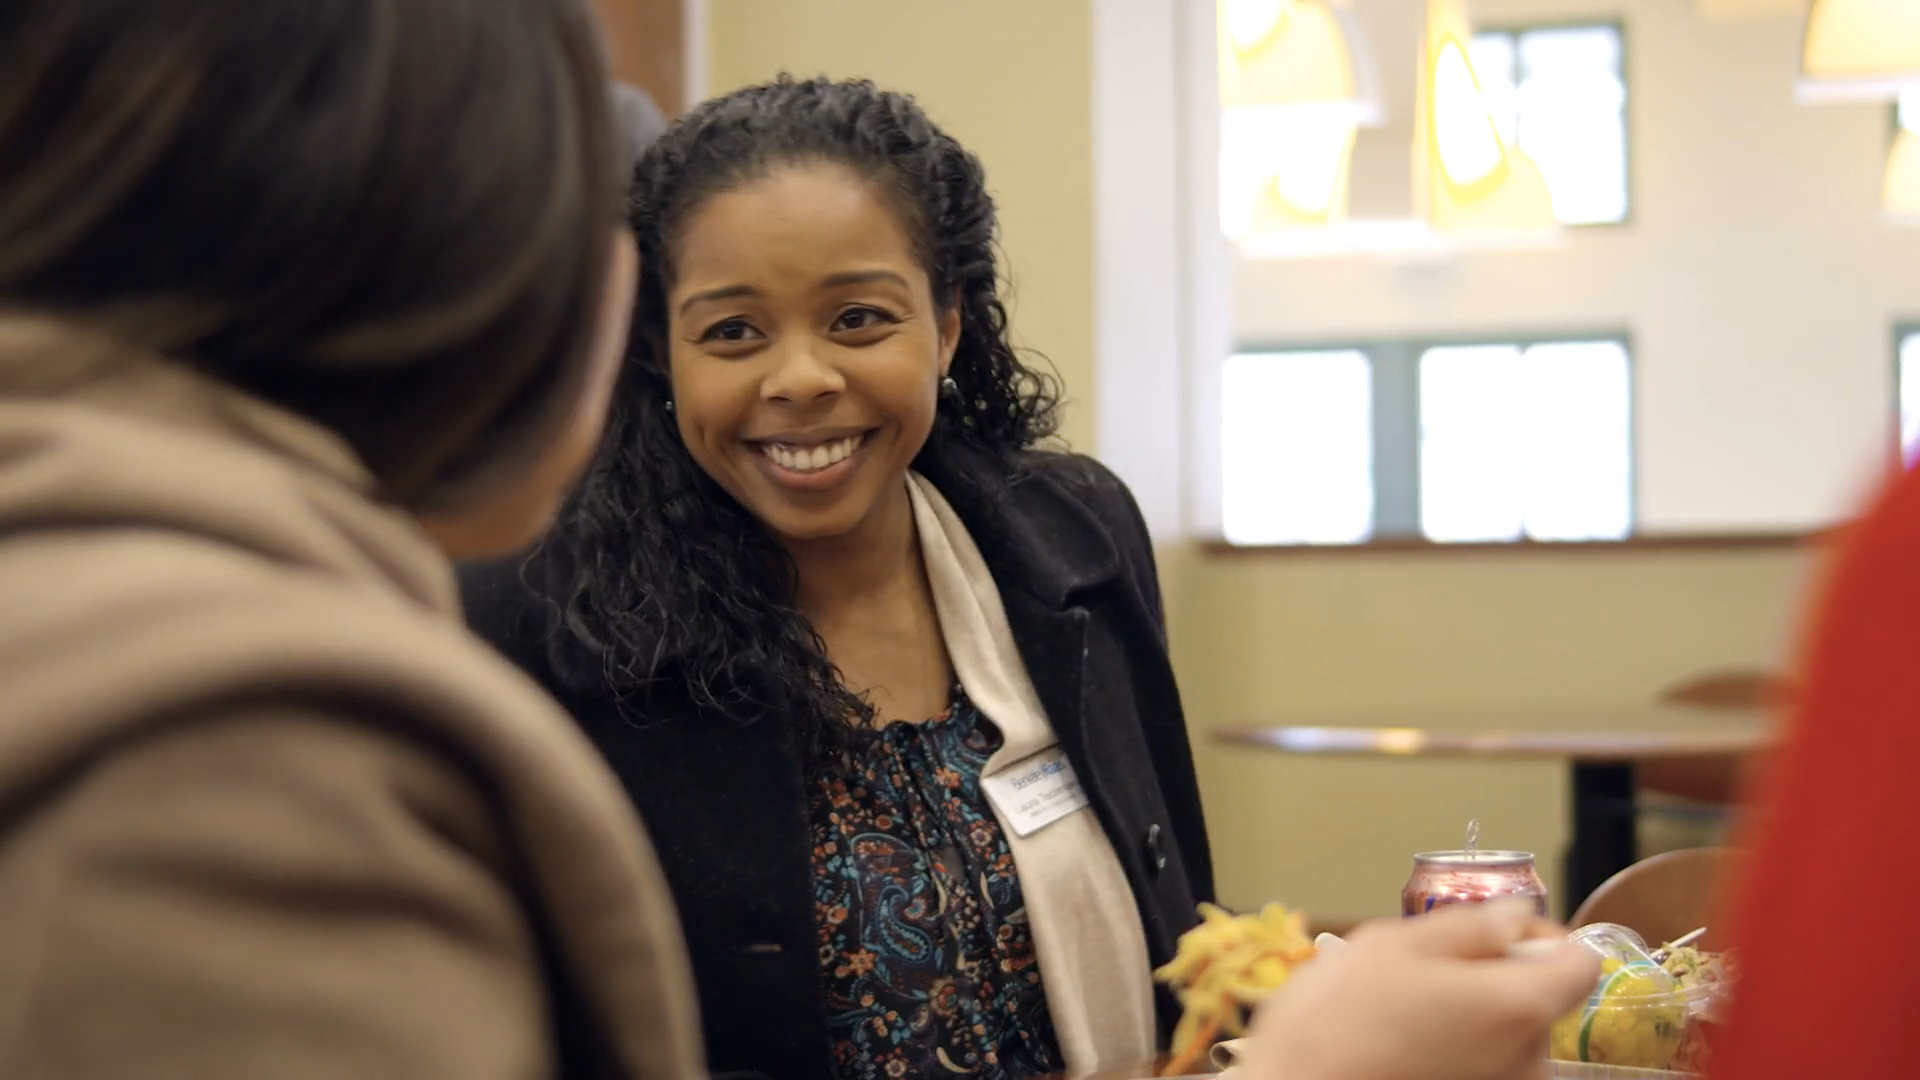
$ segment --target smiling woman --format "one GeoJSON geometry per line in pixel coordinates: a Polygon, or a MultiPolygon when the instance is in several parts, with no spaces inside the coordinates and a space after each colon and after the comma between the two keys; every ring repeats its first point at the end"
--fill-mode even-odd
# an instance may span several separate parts
{"type": "Polygon", "coordinates": [[[779,80],[705,104],[673,127],[638,167],[630,205],[643,261],[632,352],[602,454],[550,539],[524,567],[475,567],[466,578],[472,623],[562,698],[616,766],[654,834],[685,918],[714,1066],[787,1078],[1082,1072],[1149,1058],[1175,1013],[1148,978],[1213,891],[1206,840],[1146,532],[1129,492],[1098,463],[1037,447],[1055,429],[1055,391],[1009,347],[995,260],[996,216],[979,163],[905,98],[864,83],[779,80]]]}
{"type": "Polygon", "coordinates": [[[668,360],[679,429],[693,458],[723,489],[777,535],[795,559],[809,558],[816,541],[861,545],[912,535],[903,476],[933,430],[938,382],[946,376],[959,337],[959,308],[938,302],[902,223],[859,174],[840,164],[792,164],[740,188],[715,196],[690,217],[676,257],[668,360]]]}

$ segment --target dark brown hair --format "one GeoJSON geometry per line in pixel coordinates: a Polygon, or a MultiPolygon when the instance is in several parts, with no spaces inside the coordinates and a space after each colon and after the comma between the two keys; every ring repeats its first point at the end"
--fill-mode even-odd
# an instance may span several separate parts
{"type": "Polygon", "coordinates": [[[0,305],[88,320],[328,426],[349,440],[395,500],[415,509],[454,509],[536,459],[580,394],[624,178],[594,22],[584,0],[5,0],[0,3],[0,305]]]}
{"type": "Polygon", "coordinates": [[[642,271],[629,354],[600,454],[529,566],[528,580],[544,591],[561,617],[548,649],[563,679],[588,692],[610,692],[634,718],[673,714],[686,704],[742,723],[772,717],[807,751],[837,751],[857,745],[873,719],[872,707],[845,687],[821,640],[793,600],[794,565],[773,537],[692,459],[668,410],[667,303],[681,230],[715,196],[785,167],[823,162],[846,170],[848,182],[869,184],[888,202],[922,263],[933,293],[958,309],[961,330],[931,432],[912,465],[957,501],[982,505],[994,492],[969,490],[962,459],[981,463],[1011,483],[1026,453],[1055,431],[1059,391],[1051,373],[1023,359],[1010,343],[996,256],[997,215],[979,160],[935,124],[911,97],[861,81],[781,78],[706,102],[677,121],[647,152],[635,170],[628,218],[639,240],[642,271]]]}

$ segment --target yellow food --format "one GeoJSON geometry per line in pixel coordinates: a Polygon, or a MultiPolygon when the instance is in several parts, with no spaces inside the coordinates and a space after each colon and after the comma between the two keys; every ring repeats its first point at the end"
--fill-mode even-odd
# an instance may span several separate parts
{"type": "Polygon", "coordinates": [[[1170,987],[1183,1006],[1183,1015],[1175,1030],[1167,1076],[1185,1073],[1204,1056],[1217,1038],[1243,1035],[1248,1011],[1286,981],[1294,967],[1315,954],[1301,914],[1272,903],[1256,915],[1234,915],[1210,903],[1199,907],[1202,922],[1180,938],[1174,959],[1154,973],[1157,979],[1170,987]]]}
{"type": "Polygon", "coordinates": [[[1611,956],[1603,961],[1603,980],[1594,998],[1556,1022],[1552,1029],[1551,1056],[1558,1060],[1666,1070],[1677,1057],[1687,1028],[1688,1012],[1684,996],[1671,992],[1672,981],[1650,969],[1622,966],[1619,959],[1611,956]]]}

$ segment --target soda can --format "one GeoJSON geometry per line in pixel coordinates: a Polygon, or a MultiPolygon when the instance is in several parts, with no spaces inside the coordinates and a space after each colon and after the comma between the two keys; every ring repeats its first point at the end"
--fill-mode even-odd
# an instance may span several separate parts
{"type": "Polygon", "coordinates": [[[1426,852],[1414,856],[1414,869],[1402,893],[1402,912],[1405,917],[1420,915],[1450,904],[1483,902],[1507,896],[1529,896],[1541,917],[1548,915],[1548,892],[1536,869],[1534,855],[1528,852],[1488,850],[1426,852]]]}

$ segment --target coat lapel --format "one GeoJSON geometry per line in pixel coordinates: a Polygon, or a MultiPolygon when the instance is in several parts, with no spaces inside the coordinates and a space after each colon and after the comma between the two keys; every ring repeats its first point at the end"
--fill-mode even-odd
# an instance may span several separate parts
{"type": "Polygon", "coordinates": [[[1041,703],[1059,741],[1078,768],[1085,769],[1085,729],[1083,711],[1083,686],[1087,649],[1088,615],[1084,609],[1056,610],[1023,593],[1013,592],[1004,597],[1009,624],[1041,703]]]}
{"type": "Polygon", "coordinates": [[[1009,480],[1003,463],[956,446],[938,471],[928,475],[965,524],[1002,593],[1009,624],[1049,722],[1077,770],[1088,770],[1084,709],[1084,681],[1088,655],[1089,615],[1081,599],[1120,583],[1120,556],[1102,523],[1051,476],[1036,471],[1020,473],[1009,480]]]}

